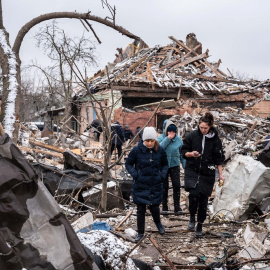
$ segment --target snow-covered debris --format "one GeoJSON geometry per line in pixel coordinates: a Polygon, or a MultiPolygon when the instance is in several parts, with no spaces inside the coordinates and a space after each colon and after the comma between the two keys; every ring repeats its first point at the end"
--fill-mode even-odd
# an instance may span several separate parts
{"type": "Polygon", "coordinates": [[[87,233],[79,233],[77,234],[82,244],[86,247],[90,249],[93,254],[98,255],[103,259],[105,264],[108,269],[117,270],[125,270],[123,269],[132,270],[139,270],[131,259],[126,256],[129,252],[129,248],[122,243],[119,239],[109,232],[101,230],[95,230],[87,233]]]}

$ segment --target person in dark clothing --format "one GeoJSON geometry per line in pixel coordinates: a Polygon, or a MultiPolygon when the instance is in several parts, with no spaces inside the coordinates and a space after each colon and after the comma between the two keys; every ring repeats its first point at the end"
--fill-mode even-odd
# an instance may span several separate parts
{"type": "Polygon", "coordinates": [[[142,139],[137,146],[134,147],[129,154],[125,164],[127,170],[133,178],[132,193],[133,201],[137,206],[137,224],[138,234],[135,240],[137,243],[143,237],[145,230],[145,221],[146,205],[149,205],[152,216],[160,234],[164,234],[165,230],[160,219],[160,211],[159,206],[162,200],[162,192],[163,181],[166,176],[168,168],[167,156],[163,148],[158,145],[160,144],[156,141],[157,135],[155,129],[152,127],[145,127],[142,139]]]}
{"type": "MultiPolygon", "coordinates": [[[[135,134],[136,136],[138,132],[139,133],[141,129],[141,127],[139,126],[136,128],[135,134]]],[[[139,139],[142,139],[143,130],[139,135],[139,139]]]]}
{"type": "Polygon", "coordinates": [[[209,112],[208,112],[199,119],[199,124],[198,129],[191,132],[184,140],[181,152],[184,158],[186,158],[185,175],[185,190],[189,192],[189,203],[190,219],[188,227],[189,230],[195,230],[195,216],[197,212],[197,215],[196,237],[202,237],[202,226],[206,218],[208,199],[212,192],[215,179],[215,170],[217,165],[220,180],[225,181],[222,172],[222,165],[224,161],[224,155],[221,141],[219,138],[217,130],[213,127],[214,121],[213,115],[209,112]]]}
{"type": "Polygon", "coordinates": [[[85,131],[90,130],[88,129],[94,128],[94,135],[95,133],[98,141],[99,141],[100,136],[103,131],[102,124],[100,120],[96,119],[95,120],[94,119],[88,127],[87,127],[85,131]]]}
{"type": "Polygon", "coordinates": [[[163,126],[163,134],[160,135],[157,140],[164,149],[166,153],[168,161],[168,165],[169,167],[167,175],[163,183],[163,193],[162,210],[162,214],[168,213],[168,201],[169,179],[169,175],[171,180],[173,188],[173,192],[174,210],[176,216],[182,213],[182,210],[180,206],[180,190],[181,186],[180,179],[180,162],[182,163],[182,167],[185,168],[186,160],[182,156],[180,152],[183,143],[180,137],[176,134],[177,128],[171,120],[165,120],[163,126]]]}
{"type": "Polygon", "coordinates": [[[111,126],[112,138],[111,153],[111,155],[116,147],[117,149],[118,155],[118,159],[121,156],[122,152],[122,145],[124,141],[124,130],[123,128],[118,121],[115,121],[111,126]]]}
{"type": "Polygon", "coordinates": [[[133,138],[134,136],[134,135],[130,128],[129,129],[129,125],[126,125],[124,126],[125,130],[124,129],[125,137],[125,141],[126,141],[133,138]]]}

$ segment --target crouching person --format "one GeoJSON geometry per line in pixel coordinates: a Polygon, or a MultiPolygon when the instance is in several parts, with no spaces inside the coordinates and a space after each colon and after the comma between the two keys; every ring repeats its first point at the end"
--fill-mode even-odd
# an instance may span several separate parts
{"type": "Polygon", "coordinates": [[[157,141],[157,133],[153,127],[145,127],[143,134],[142,139],[137,146],[132,149],[126,161],[125,165],[127,170],[133,178],[132,193],[133,200],[137,207],[137,227],[138,235],[134,242],[138,242],[144,236],[145,228],[145,221],[146,205],[149,205],[150,210],[154,221],[160,234],[164,234],[165,230],[160,219],[160,211],[159,206],[162,201],[163,189],[163,181],[165,178],[167,173],[168,167],[167,157],[164,149],[160,147],[157,141]]]}

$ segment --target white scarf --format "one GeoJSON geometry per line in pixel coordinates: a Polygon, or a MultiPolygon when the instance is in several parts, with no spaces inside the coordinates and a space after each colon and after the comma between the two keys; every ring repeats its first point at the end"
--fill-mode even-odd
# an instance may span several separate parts
{"type": "Polygon", "coordinates": [[[209,133],[205,135],[203,135],[202,144],[202,151],[201,156],[204,152],[205,140],[205,137],[210,138],[212,138],[216,135],[214,134],[216,133],[212,132],[210,133],[209,133]]]}

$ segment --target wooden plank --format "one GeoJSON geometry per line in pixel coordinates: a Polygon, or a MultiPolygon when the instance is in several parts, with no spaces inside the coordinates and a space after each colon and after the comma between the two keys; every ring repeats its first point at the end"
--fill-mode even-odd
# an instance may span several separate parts
{"type": "Polygon", "coordinates": [[[209,53],[203,53],[205,54],[198,55],[192,58],[186,59],[186,60],[182,62],[181,63],[182,59],[179,59],[167,65],[160,68],[159,70],[162,70],[168,68],[175,67],[173,68],[178,68],[180,67],[188,64],[199,60],[204,58],[209,57],[208,54],[209,53]]]}
{"type": "Polygon", "coordinates": [[[195,61],[196,61],[209,57],[207,53],[202,54],[195,57],[187,59],[184,61],[174,66],[174,68],[180,68],[178,67],[184,66],[195,61]]]}
{"type": "Polygon", "coordinates": [[[45,148],[56,152],[63,153],[66,151],[62,149],[57,147],[53,146],[43,143],[30,139],[29,138],[29,142],[34,145],[37,146],[45,148]]]}
{"type": "Polygon", "coordinates": [[[53,156],[56,157],[63,158],[63,154],[62,153],[58,153],[47,151],[41,150],[39,149],[29,148],[22,146],[17,145],[17,146],[20,150],[25,151],[31,153],[41,153],[47,155],[53,156]]]}

